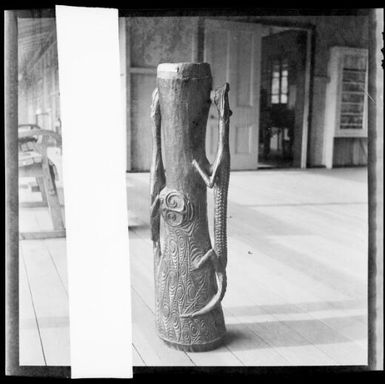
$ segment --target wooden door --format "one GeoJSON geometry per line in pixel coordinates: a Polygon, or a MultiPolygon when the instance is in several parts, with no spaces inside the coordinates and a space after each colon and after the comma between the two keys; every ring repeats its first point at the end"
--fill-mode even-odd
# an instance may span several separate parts
{"type": "MultiPolygon", "coordinates": [[[[304,147],[308,145],[304,137],[305,102],[307,97],[306,87],[307,55],[307,32],[302,30],[288,30],[266,36],[262,40],[262,89],[266,90],[267,100],[267,106],[270,113],[271,126],[282,131],[278,131],[281,138],[285,134],[288,148],[284,149],[285,144],[281,142],[281,148],[275,148],[275,157],[266,156],[265,160],[286,166],[301,167],[304,147]]],[[[276,135],[271,138],[271,142],[276,139],[280,136],[276,135]]],[[[306,158],[304,164],[306,165],[306,158]]]]}
{"type": "MultiPolygon", "coordinates": [[[[261,47],[261,24],[232,22],[217,20],[205,20],[205,30],[204,61],[210,63],[213,77],[213,89],[221,86],[227,81],[230,85],[229,100],[231,109],[233,113],[230,124],[230,135],[231,169],[237,170],[248,169],[257,169],[258,163],[259,100],[260,82],[261,47]]],[[[218,131],[217,110],[213,104],[210,109],[209,118],[207,126],[206,151],[208,159],[212,162],[217,149],[218,131]]]]}

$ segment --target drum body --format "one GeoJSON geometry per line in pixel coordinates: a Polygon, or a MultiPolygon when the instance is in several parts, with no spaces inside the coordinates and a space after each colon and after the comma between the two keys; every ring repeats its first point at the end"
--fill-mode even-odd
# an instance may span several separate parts
{"type": "Polygon", "coordinates": [[[163,181],[157,199],[159,246],[154,252],[156,326],[160,338],[172,347],[188,351],[201,351],[215,348],[221,344],[226,331],[222,309],[220,303],[208,313],[195,316],[184,316],[200,310],[214,297],[218,289],[216,274],[212,263],[208,262],[198,267],[199,262],[212,247],[207,218],[207,186],[193,165],[194,159],[202,164],[209,165],[205,153],[206,126],[211,102],[210,97],[212,82],[210,67],[207,63],[192,64],[183,63],[179,64],[162,64],[158,66],[157,80],[161,133],[157,132],[158,140],[154,137],[154,152],[159,158],[153,158],[152,176],[155,180],[164,169],[163,181]]]}

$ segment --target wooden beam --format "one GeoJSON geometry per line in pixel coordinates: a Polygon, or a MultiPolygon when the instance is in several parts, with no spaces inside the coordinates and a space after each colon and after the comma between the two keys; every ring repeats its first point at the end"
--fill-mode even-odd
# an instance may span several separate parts
{"type": "Polygon", "coordinates": [[[127,152],[126,157],[127,160],[126,167],[128,167],[129,146],[128,145],[131,139],[129,129],[128,131],[127,99],[127,45],[126,36],[127,38],[126,29],[126,17],[119,17],[119,38],[120,60],[120,68],[121,90],[122,114],[122,123],[125,128],[126,132],[126,148],[127,152]]]}
{"type": "Polygon", "coordinates": [[[194,62],[199,62],[199,49],[198,51],[199,45],[199,19],[200,18],[196,17],[192,19],[193,29],[192,38],[192,42],[191,61],[194,62]]]}
{"type": "Polygon", "coordinates": [[[32,52],[28,59],[28,63],[21,63],[23,64],[21,68],[24,69],[23,66],[27,64],[30,69],[31,68],[41,60],[42,56],[50,47],[50,46],[56,42],[56,30],[54,30],[50,32],[52,33],[47,34],[47,35],[44,40],[43,39],[39,45],[39,47],[36,51],[32,52]]]}
{"type": "Polygon", "coordinates": [[[131,76],[131,22],[129,18],[126,18],[126,28],[125,32],[126,48],[126,69],[127,73],[126,80],[126,111],[127,133],[126,137],[127,145],[127,166],[126,170],[129,171],[132,169],[131,146],[132,136],[132,132],[131,105],[132,101],[131,92],[132,85],[131,76]]]}
{"type": "Polygon", "coordinates": [[[204,60],[204,52],[205,46],[204,48],[205,38],[205,33],[204,18],[199,16],[198,21],[198,30],[197,35],[198,33],[197,40],[197,61],[199,62],[203,62],[204,60]]]}
{"type": "Polygon", "coordinates": [[[42,9],[30,9],[18,10],[18,18],[28,18],[26,19],[33,18],[38,18],[36,17],[43,18],[54,18],[55,16],[55,9],[53,8],[46,8],[42,9]]]}
{"type": "Polygon", "coordinates": [[[144,67],[130,67],[129,70],[130,74],[135,74],[152,75],[156,75],[157,71],[157,68],[153,67],[148,68],[144,67]]]}
{"type": "Polygon", "coordinates": [[[306,56],[304,93],[305,91],[304,100],[304,107],[302,129],[301,157],[300,162],[300,168],[304,169],[307,165],[307,154],[309,133],[309,120],[310,98],[311,69],[312,36],[314,30],[307,30],[306,47],[306,56]]]}
{"type": "Polygon", "coordinates": [[[45,32],[44,33],[32,34],[34,33],[28,34],[24,34],[24,36],[23,37],[19,37],[18,41],[19,45],[20,46],[24,49],[28,48],[33,44],[40,44],[43,39],[44,41],[48,35],[49,37],[49,33],[45,32]]]}
{"type": "MultiPolygon", "coordinates": [[[[20,240],[41,240],[55,238],[65,238],[66,236],[66,232],[64,228],[60,230],[32,232],[20,232],[19,237],[20,240]]],[[[48,286],[47,289],[49,288],[48,286]]]]}

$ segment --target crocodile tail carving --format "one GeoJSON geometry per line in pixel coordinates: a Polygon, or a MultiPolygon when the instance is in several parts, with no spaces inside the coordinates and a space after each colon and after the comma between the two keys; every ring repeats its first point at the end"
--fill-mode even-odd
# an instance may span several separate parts
{"type": "Polygon", "coordinates": [[[161,119],[159,99],[158,89],[156,87],[152,95],[151,115],[152,123],[152,134],[153,144],[152,159],[150,175],[150,186],[151,208],[150,216],[151,228],[151,238],[153,242],[154,254],[156,263],[160,257],[160,223],[159,200],[159,195],[165,184],[165,175],[161,150],[161,119]]]}
{"type": "Polygon", "coordinates": [[[232,113],[229,107],[228,93],[229,89],[229,84],[227,83],[213,92],[213,100],[218,110],[218,114],[219,120],[218,124],[219,132],[219,139],[216,157],[211,167],[212,171],[209,177],[196,160],[193,161],[193,164],[209,188],[214,187],[214,249],[209,251],[202,259],[202,263],[209,259],[212,261],[216,275],[218,288],[217,292],[211,300],[201,309],[195,312],[183,315],[184,317],[189,316],[193,317],[207,313],[214,309],[220,303],[224,296],[227,288],[227,277],[226,273],[227,257],[227,231],[226,227],[227,207],[227,198],[229,181],[230,169],[229,130],[229,119],[232,113]]]}
{"type": "Polygon", "coordinates": [[[195,269],[199,268],[208,261],[210,260],[214,266],[217,283],[218,288],[216,293],[204,307],[197,311],[189,313],[182,314],[181,317],[194,317],[206,314],[213,310],[220,303],[223,298],[226,291],[227,283],[227,277],[225,268],[220,264],[220,260],[218,256],[214,250],[210,249],[202,258],[199,262],[195,269]]]}

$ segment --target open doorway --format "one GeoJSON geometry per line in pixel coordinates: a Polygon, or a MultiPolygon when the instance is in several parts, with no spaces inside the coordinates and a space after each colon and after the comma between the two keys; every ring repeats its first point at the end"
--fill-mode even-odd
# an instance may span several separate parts
{"type": "Polygon", "coordinates": [[[262,61],[260,100],[259,161],[259,168],[284,167],[299,167],[301,163],[301,151],[305,96],[306,57],[307,41],[307,32],[302,30],[291,30],[287,28],[266,25],[262,39],[262,61]]]}

